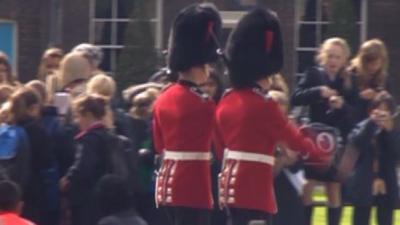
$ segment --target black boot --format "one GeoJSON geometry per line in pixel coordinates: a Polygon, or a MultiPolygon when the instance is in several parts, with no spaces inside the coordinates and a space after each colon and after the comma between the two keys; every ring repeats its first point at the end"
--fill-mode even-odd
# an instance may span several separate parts
{"type": "Polygon", "coordinates": [[[342,208],[340,207],[336,207],[332,208],[329,208],[328,211],[328,225],[339,225],[340,223],[342,208]]]}

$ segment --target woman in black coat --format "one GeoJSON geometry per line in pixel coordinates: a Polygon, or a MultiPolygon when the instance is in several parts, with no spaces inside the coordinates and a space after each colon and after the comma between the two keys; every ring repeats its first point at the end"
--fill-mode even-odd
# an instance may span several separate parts
{"type": "Polygon", "coordinates": [[[373,39],[363,43],[358,51],[357,55],[351,62],[351,64],[347,70],[355,79],[353,85],[357,91],[350,100],[354,106],[353,117],[356,122],[360,122],[368,117],[368,107],[372,100],[381,92],[387,90],[387,86],[392,86],[387,84],[388,53],[385,45],[380,39],[373,39]]]}
{"type": "Polygon", "coordinates": [[[60,180],[60,186],[62,191],[68,192],[70,200],[71,214],[72,225],[95,225],[99,218],[98,206],[95,201],[94,191],[97,183],[100,179],[108,170],[107,152],[110,138],[108,131],[104,123],[104,118],[106,111],[108,100],[102,97],[89,95],[77,99],[74,103],[75,120],[79,124],[81,131],[75,138],[76,148],[75,160],[73,164],[69,169],[66,175],[60,180]]]}
{"type": "Polygon", "coordinates": [[[24,128],[28,138],[30,154],[29,165],[27,169],[30,174],[26,185],[23,190],[24,209],[22,215],[38,224],[44,224],[46,219],[43,203],[45,199],[45,186],[43,174],[46,170],[50,168],[53,160],[54,156],[49,146],[50,141],[40,121],[41,100],[38,94],[33,89],[25,87],[21,87],[11,96],[10,101],[11,103],[10,114],[12,122],[18,126],[24,128]]]}
{"type": "Polygon", "coordinates": [[[379,225],[388,225],[393,224],[393,212],[395,205],[399,198],[399,190],[396,172],[396,164],[400,154],[399,147],[399,134],[394,128],[393,114],[395,113],[396,107],[393,99],[388,93],[380,93],[375,98],[370,107],[369,114],[369,118],[359,123],[349,136],[349,145],[352,145],[359,153],[359,157],[355,167],[353,176],[351,176],[346,184],[346,194],[351,202],[355,207],[353,217],[353,225],[360,225],[369,224],[371,206],[375,203],[377,207],[377,219],[379,225]]]}
{"type": "MultiPolygon", "coordinates": [[[[352,128],[352,118],[350,117],[352,109],[351,100],[357,92],[353,87],[354,79],[350,74],[346,73],[345,69],[350,53],[349,47],[345,40],[338,38],[330,38],[323,43],[316,58],[319,66],[313,67],[306,71],[305,75],[299,82],[298,86],[292,96],[291,103],[295,106],[309,106],[309,115],[311,122],[317,122],[329,125],[338,128],[344,141],[347,134],[352,128]]],[[[306,208],[305,225],[311,224],[312,206],[312,193],[317,181],[324,182],[327,191],[329,208],[328,211],[328,219],[329,225],[338,225],[341,213],[341,204],[340,183],[336,182],[331,175],[318,173],[314,168],[307,166],[305,168],[307,183],[304,188],[303,195],[303,200],[306,208]]]]}

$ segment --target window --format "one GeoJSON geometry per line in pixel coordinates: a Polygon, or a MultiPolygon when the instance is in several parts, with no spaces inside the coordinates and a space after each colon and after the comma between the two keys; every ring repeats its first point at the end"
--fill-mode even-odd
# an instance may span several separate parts
{"type": "MultiPolygon", "coordinates": [[[[104,53],[104,58],[100,67],[104,70],[113,73],[117,70],[118,62],[118,57],[126,45],[126,34],[127,29],[131,23],[134,23],[143,18],[137,18],[134,10],[135,2],[138,1],[126,0],[91,0],[90,12],[89,41],[102,48],[104,53]]],[[[161,51],[162,47],[162,8],[163,0],[146,0],[147,14],[145,17],[146,22],[150,23],[150,26],[154,32],[154,47],[157,51],[161,51]]]]}
{"type": "Polygon", "coordinates": [[[309,67],[314,65],[314,60],[315,52],[323,41],[329,37],[338,36],[346,39],[349,43],[354,53],[357,50],[359,45],[366,39],[367,7],[367,0],[338,0],[334,1],[326,0],[296,0],[296,13],[295,17],[296,23],[296,60],[297,64],[296,69],[297,75],[301,76],[304,71],[309,67]]]}
{"type": "Polygon", "coordinates": [[[235,28],[240,18],[246,14],[246,11],[220,11],[221,16],[222,20],[222,39],[221,43],[226,43],[227,40],[230,33],[233,28],[235,28]]]}
{"type": "Polygon", "coordinates": [[[17,28],[16,23],[13,21],[4,20],[0,20],[0,51],[4,52],[8,57],[12,66],[13,70],[14,70],[13,73],[16,74],[17,56],[17,28]]]}

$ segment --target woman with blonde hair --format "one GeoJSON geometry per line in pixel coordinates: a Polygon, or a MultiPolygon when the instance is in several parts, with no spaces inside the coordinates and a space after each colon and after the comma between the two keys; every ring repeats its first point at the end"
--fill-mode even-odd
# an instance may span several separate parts
{"type": "Polygon", "coordinates": [[[352,73],[356,78],[355,86],[358,90],[358,94],[356,96],[355,101],[357,105],[356,118],[358,122],[368,117],[367,107],[377,94],[378,94],[382,91],[386,90],[386,84],[388,64],[388,53],[385,44],[380,39],[372,39],[365,42],[361,45],[355,58],[351,62],[351,64],[348,69],[349,73],[352,73]]]}
{"type": "Polygon", "coordinates": [[[68,53],[62,60],[60,66],[60,72],[47,78],[47,85],[49,92],[53,94],[56,92],[68,92],[73,98],[84,92],[86,88],[86,82],[90,75],[90,65],[88,61],[82,54],[78,53],[68,53]]]}
{"type": "MultiPolygon", "coordinates": [[[[357,93],[355,100],[356,106],[357,126],[351,134],[362,140],[354,143],[355,147],[360,151],[360,156],[356,162],[353,176],[349,178],[345,186],[346,196],[354,206],[353,219],[353,225],[368,224],[372,204],[376,204],[377,208],[377,223],[381,225],[386,224],[391,224],[392,202],[395,198],[386,195],[391,194],[393,185],[386,179],[392,176],[384,173],[391,173],[391,169],[385,168],[392,164],[390,155],[392,146],[387,143],[382,144],[382,142],[387,142],[392,138],[384,137],[368,137],[372,135],[385,136],[391,135],[393,128],[388,129],[380,126],[379,123],[372,125],[368,121],[377,122],[373,115],[372,110],[382,104],[375,105],[377,100],[390,99],[390,102],[394,102],[392,98],[386,91],[387,85],[388,54],[387,49],[383,41],[378,39],[372,39],[363,43],[360,47],[356,56],[352,61],[348,71],[356,76],[356,83],[357,93]],[[383,188],[383,192],[374,193],[377,184],[383,188]],[[379,130],[371,131],[375,126],[379,126],[379,130]],[[376,160],[380,161],[384,158],[384,163],[376,162],[376,160]],[[382,149],[386,151],[382,153],[378,151],[382,149]],[[371,159],[378,156],[378,159],[371,159]]],[[[386,107],[390,104],[385,103],[384,111],[388,111],[387,108],[392,108],[387,120],[392,122],[395,111],[395,107],[386,107]]]]}
{"type": "MultiPolygon", "coordinates": [[[[316,55],[316,62],[318,65],[307,70],[304,77],[300,80],[296,89],[292,96],[291,101],[294,106],[308,106],[310,121],[321,123],[337,128],[341,133],[342,138],[344,141],[352,127],[352,118],[348,116],[352,108],[352,104],[351,99],[355,92],[353,86],[354,78],[344,70],[347,66],[350,55],[350,50],[346,41],[342,38],[334,37],[324,41],[316,55]]],[[[321,181],[325,186],[328,197],[328,225],[338,225],[340,221],[341,211],[341,200],[340,183],[336,181],[333,173],[320,173],[318,169],[311,165],[305,165],[305,173],[307,181],[303,191],[303,201],[305,205],[305,225],[311,224],[312,212],[312,193],[315,186],[321,181]]]]}
{"type": "MultiPolygon", "coordinates": [[[[98,74],[90,79],[87,84],[87,86],[86,93],[90,95],[96,94],[105,97],[109,102],[109,104],[112,98],[113,98],[115,94],[116,86],[115,81],[110,77],[106,75],[102,74],[98,74]]],[[[110,104],[105,108],[107,108],[105,117],[104,118],[104,122],[107,127],[111,129],[115,128],[114,123],[114,114],[110,104]]]]}
{"type": "Polygon", "coordinates": [[[46,77],[52,74],[59,69],[60,63],[64,54],[62,50],[58,48],[53,48],[48,49],[43,53],[39,67],[38,76],[37,74],[37,79],[44,82],[46,79],[46,77]]]}
{"type": "Polygon", "coordinates": [[[91,78],[87,84],[87,88],[86,92],[89,94],[97,93],[98,94],[111,98],[115,95],[116,88],[116,84],[113,78],[104,74],[99,74],[91,78]]]}
{"type": "Polygon", "coordinates": [[[96,95],[100,95],[108,99],[109,103],[107,107],[106,114],[104,118],[104,122],[108,129],[112,129],[116,134],[121,135],[128,137],[132,139],[133,133],[133,127],[131,124],[129,117],[125,111],[117,107],[115,103],[116,83],[113,78],[107,75],[103,74],[98,74],[93,77],[88,81],[87,86],[86,93],[91,95],[95,94],[96,95]]]}

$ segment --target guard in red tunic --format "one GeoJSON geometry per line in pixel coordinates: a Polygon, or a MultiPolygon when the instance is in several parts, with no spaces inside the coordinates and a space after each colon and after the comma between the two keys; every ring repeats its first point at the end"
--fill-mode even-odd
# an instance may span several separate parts
{"type": "Polygon", "coordinates": [[[174,225],[209,225],[209,216],[212,205],[210,167],[211,151],[210,153],[212,135],[215,123],[215,104],[212,99],[200,90],[199,85],[206,82],[209,74],[209,63],[215,62],[218,58],[216,37],[220,33],[221,21],[218,11],[213,4],[204,3],[191,5],[180,12],[173,25],[171,32],[168,60],[169,68],[180,76],[178,81],[165,89],[155,102],[153,117],[153,133],[156,150],[162,157],[162,164],[157,176],[156,193],[156,204],[165,208],[174,225]]]}
{"type": "Polygon", "coordinates": [[[279,107],[278,103],[268,96],[268,91],[270,84],[269,77],[279,72],[283,63],[282,38],[278,18],[274,12],[263,9],[255,9],[243,17],[236,28],[231,34],[227,46],[227,54],[229,73],[233,89],[226,93],[218,105],[216,113],[217,126],[221,144],[220,149],[224,149],[224,165],[219,176],[219,202],[221,206],[227,209],[234,225],[246,225],[253,220],[269,221],[271,215],[277,211],[273,186],[272,167],[274,163],[273,151],[278,143],[285,143],[290,149],[300,151],[304,157],[308,156],[311,161],[323,160],[324,153],[318,150],[312,141],[301,133],[298,128],[291,124],[279,107]]]}

